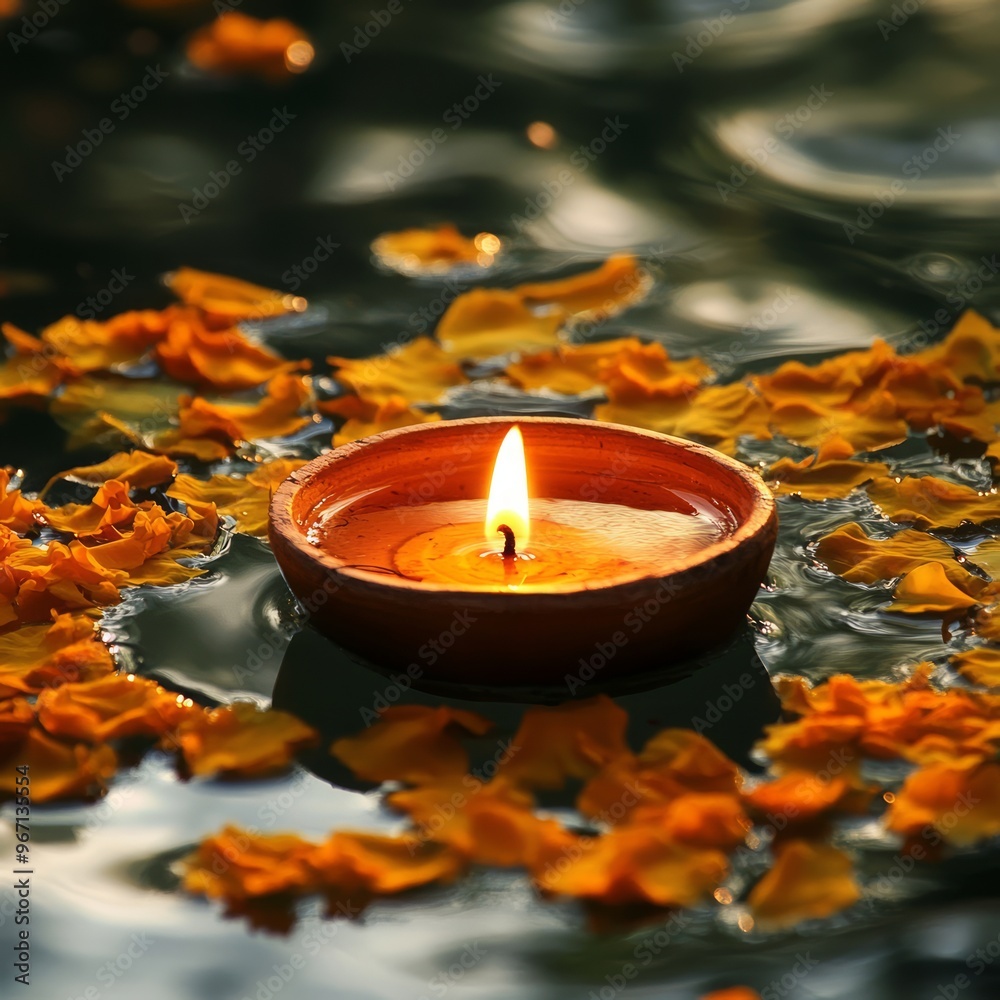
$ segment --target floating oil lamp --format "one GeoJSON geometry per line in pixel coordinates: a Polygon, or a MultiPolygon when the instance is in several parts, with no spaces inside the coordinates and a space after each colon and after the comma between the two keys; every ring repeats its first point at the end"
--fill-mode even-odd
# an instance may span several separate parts
{"type": "Polygon", "coordinates": [[[602,678],[665,666],[720,645],[742,624],[772,555],[777,528],[774,500],[756,473],[716,451],[687,441],[628,427],[573,419],[535,418],[478,418],[408,426],[343,446],[297,470],[273,495],[269,535],[282,573],[321,631],[350,650],[388,669],[406,669],[431,644],[455,651],[421,667],[427,677],[490,684],[559,683],[583,661],[601,663],[602,678]]]}

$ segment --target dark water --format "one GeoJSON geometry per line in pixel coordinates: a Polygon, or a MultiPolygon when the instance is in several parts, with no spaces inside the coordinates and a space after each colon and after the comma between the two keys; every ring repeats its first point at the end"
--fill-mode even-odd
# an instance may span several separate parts
{"type": "MultiPolygon", "coordinates": [[[[0,279],[5,317],[30,329],[100,298],[117,270],[129,279],[99,315],[167,301],[156,277],[179,263],[226,271],[309,297],[310,313],[264,331],[289,356],[366,355],[418,331],[468,285],[387,275],[372,266],[367,243],[381,231],[443,220],[501,235],[509,248],[488,280],[502,283],[551,274],[625,248],[641,253],[656,284],[648,300],[594,332],[658,338],[677,354],[701,353],[726,377],[868,344],[876,335],[915,349],[935,339],[968,304],[997,317],[1000,179],[999,6],[990,0],[843,0],[470,4],[408,0],[362,49],[343,51],[384,3],[284,4],[280,11],[308,29],[319,53],[311,71],[282,86],[208,79],[186,65],[179,39],[211,14],[211,3],[192,3],[175,15],[78,0],[63,6],[40,35],[15,51],[8,34],[0,69],[0,279]],[[122,120],[111,103],[149,75],[149,66],[169,74],[122,120]],[[242,169],[188,222],[180,212],[235,158],[242,169]],[[68,173],[54,169],[109,114],[115,128],[68,173]],[[278,113],[288,122],[250,163],[240,147],[278,113]],[[341,245],[312,275],[294,276],[323,237],[341,245]],[[550,122],[559,140],[553,149],[536,149],[525,136],[532,121],[550,122]]],[[[298,773],[263,784],[179,783],[165,760],[151,754],[97,806],[36,809],[35,996],[206,1000],[356,998],[609,996],[626,962],[643,962],[623,995],[688,1000],[713,987],[744,981],[777,998],[984,999],[1000,995],[998,965],[973,976],[970,955],[998,940],[1000,908],[997,850],[970,851],[930,870],[899,871],[896,845],[868,822],[845,828],[842,842],[859,849],[869,897],[843,916],[779,936],[743,932],[735,906],[628,933],[591,936],[575,905],[541,904],[518,875],[485,870],[451,888],[375,904],[360,923],[326,923],[308,906],[290,938],[255,935],[208,904],[178,895],[174,861],[197,839],[228,821],[320,835],[334,827],[394,830],[399,822],[340,774],[298,773]],[[305,964],[289,983],[267,984],[297,952],[305,964]]],[[[107,619],[122,660],[208,701],[247,696],[297,709],[330,733],[355,728],[386,682],[301,626],[264,544],[239,536],[215,558],[210,575],[178,589],[140,591],[107,619]]],[[[730,677],[755,670],[747,698],[709,733],[738,760],[776,709],[758,665],[819,678],[840,670],[873,677],[945,651],[937,624],[884,615],[885,590],[852,587],[811,566],[807,542],[845,521],[875,519],[865,498],[814,505],[782,500],[782,541],[747,634],[696,676],[654,691],[623,695],[638,728],[690,723],[730,677]]],[[[32,416],[2,425],[3,460],[26,467],[35,486],[65,463],[59,430],[32,416]]],[[[985,483],[990,470],[978,460],[955,465],[916,441],[893,451],[903,467],[985,483]]],[[[463,395],[445,415],[536,411],[540,405],[478,387],[463,395]]],[[[501,728],[515,725],[519,704],[490,704],[501,728]]],[[[328,426],[296,446],[306,455],[329,442],[328,426]]],[[[1,940],[8,941],[10,890],[0,889],[1,940]]],[[[745,458],[772,458],[772,446],[752,445],[745,458]]],[[[247,0],[248,13],[274,13],[247,0]]]]}

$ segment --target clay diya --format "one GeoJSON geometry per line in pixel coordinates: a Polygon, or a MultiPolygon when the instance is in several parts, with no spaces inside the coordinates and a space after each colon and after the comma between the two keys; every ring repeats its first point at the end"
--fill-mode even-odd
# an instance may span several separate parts
{"type": "Polygon", "coordinates": [[[543,417],[507,418],[489,417],[421,424],[389,431],[338,448],[298,469],[275,491],[270,510],[270,541],[285,579],[320,632],[380,667],[435,679],[490,684],[561,684],[574,675],[608,678],[676,663],[720,646],[742,625],[772,556],[777,532],[776,503],[756,473],[710,448],[641,429],[582,420],[543,417]]]}

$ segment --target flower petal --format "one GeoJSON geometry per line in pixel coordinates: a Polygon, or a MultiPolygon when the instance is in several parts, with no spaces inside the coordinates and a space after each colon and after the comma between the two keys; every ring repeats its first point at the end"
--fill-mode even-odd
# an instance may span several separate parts
{"type": "Polygon", "coordinates": [[[788,927],[807,919],[823,918],[848,907],[860,898],[860,890],[854,878],[852,861],[848,855],[829,845],[812,843],[802,840],[787,840],[775,846],[776,859],[773,866],[754,887],[748,896],[748,903],[758,921],[773,927],[788,927]]]}
{"type": "Polygon", "coordinates": [[[318,738],[316,731],[289,713],[277,710],[262,711],[250,703],[239,702],[205,712],[187,713],[176,734],[186,765],[193,775],[200,776],[219,774],[253,777],[279,772],[287,768],[298,751],[303,748],[316,745],[318,738]]]}

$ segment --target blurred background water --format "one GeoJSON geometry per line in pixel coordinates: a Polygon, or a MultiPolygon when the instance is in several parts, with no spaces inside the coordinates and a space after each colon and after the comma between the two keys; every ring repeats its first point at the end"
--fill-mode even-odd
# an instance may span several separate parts
{"type": "MultiPolygon", "coordinates": [[[[29,0],[6,20],[0,72],[0,291],[4,317],[30,330],[83,306],[124,272],[123,288],[100,315],[167,302],[158,275],[182,264],[230,273],[309,297],[310,312],[264,331],[289,356],[365,355],[416,331],[472,280],[405,279],[373,267],[368,243],[382,231],[443,221],[500,235],[506,247],[487,284],[555,274],[628,248],[642,255],[656,283],[646,301],[597,330],[662,340],[673,354],[701,353],[727,378],[795,357],[811,360],[882,337],[903,348],[933,342],[968,305],[1000,319],[1000,70],[1000,7],[992,0],[555,0],[548,4],[417,0],[227,5],[256,16],[287,16],[307,30],[317,54],[309,70],[279,83],[205,75],[185,61],[183,37],[225,7],[207,2],[68,0],[24,45],[11,37],[41,5],[29,0]],[[294,271],[323,238],[340,244],[328,261],[302,279],[294,271]],[[241,169],[192,215],[190,207],[235,159],[241,169]],[[88,155],[80,144],[105,118],[114,125],[88,155]],[[135,86],[145,93],[133,108],[114,103],[135,86]]],[[[844,831],[845,844],[862,848],[865,877],[888,888],[842,917],[780,935],[750,934],[736,907],[594,938],[575,906],[538,902],[518,876],[485,870],[451,888],[373,905],[361,922],[327,922],[307,907],[289,938],[259,934],[178,893],[174,862],[196,839],[229,821],[319,835],[336,826],[391,830],[399,824],[372,795],[300,769],[284,779],[244,785],[178,782],[166,760],[152,754],[97,806],[36,809],[35,996],[50,1000],[102,996],[173,1000],[455,997],[612,997],[624,963],[650,953],[626,995],[687,1000],[714,986],[746,981],[771,998],[987,999],[1000,995],[997,967],[972,975],[970,955],[996,941],[1000,923],[997,852],[986,849],[896,877],[897,847],[865,822],[844,831]],[[306,964],[286,985],[280,972],[296,952],[306,964]]],[[[386,683],[301,626],[266,547],[240,536],[214,559],[211,575],[177,590],[138,592],[106,621],[122,661],[209,702],[245,695],[307,709],[316,684],[329,726],[347,725],[386,683]]],[[[727,673],[756,663],[819,678],[841,669],[878,677],[943,649],[936,623],[893,620],[877,609],[886,592],[849,586],[810,565],[806,543],[843,521],[874,517],[866,499],[814,507],[783,500],[781,546],[754,614],[758,625],[703,676],[622,701],[654,725],[687,724],[727,673]]],[[[66,465],[61,432],[34,413],[0,425],[4,461],[26,467],[32,486],[66,465]]],[[[774,710],[765,685],[712,736],[740,759],[774,710]]],[[[959,464],[910,441],[906,465],[980,483],[989,471],[976,460],[959,464]]],[[[523,403],[472,394],[458,412],[492,412],[523,403]]],[[[0,926],[10,930],[10,890],[0,889],[0,926]]],[[[329,442],[329,427],[300,445],[305,454],[329,442]]],[[[518,706],[497,704],[500,725],[514,725],[518,706]]]]}

